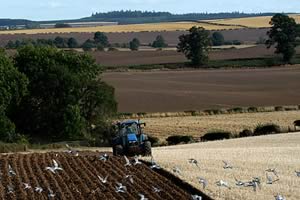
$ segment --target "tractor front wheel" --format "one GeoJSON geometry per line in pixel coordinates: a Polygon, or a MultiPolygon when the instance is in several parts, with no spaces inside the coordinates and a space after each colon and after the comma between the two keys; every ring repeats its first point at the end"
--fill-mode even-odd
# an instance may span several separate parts
{"type": "Polygon", "coordinates": [[[151,142],[150,141],[146,141],[144,145],[145,145],[144,148],[144,155],[147,156],[151,156],[152,155],[151,146],[151,142]]]}
{"type": "Polygon", "coordinates": [[[122,156],[124,152],[123,151],[123,147],[121,145],[117,145],[113,147],[113,155],[116,156],[122,156]]]}

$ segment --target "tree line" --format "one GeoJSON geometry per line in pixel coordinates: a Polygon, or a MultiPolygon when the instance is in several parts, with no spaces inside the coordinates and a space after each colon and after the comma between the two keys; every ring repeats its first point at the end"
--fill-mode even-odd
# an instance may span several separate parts
{"type": "Polygon", "coordinates": [[[110,138],[106,134],[107,121],[117,112],[117,103],[114,96],[114,88],[108,85],[99,78],[103,67],[96,64],[95,60],[88,54],[80,54],[73,52],[61,51],[56,48],[47,46],[43,47],[26,46],[18,49],[17,54],[13,57],[9,57],[2,49],[0,53],[0,140],[6,142],[16,142],[24,137],[29,141],[45,141],[76,140],[101,138],[106,139],[110,138]]]}
{"type": "MultiPolygon", "coordinates": [[[[271,29],[267,32],[268,38],[265,42],[267,48],[275,47],[275,54],[281,54],[282,58],[285,63],[291,63],[291,61],[296,52],[295,47],[299,45],[300,33],[300,25],[295,22],[295,19],[283,14],[275,14],[270,21],[271,29]]],[[[224,42],[224,38],[220,33],[216,32],[212,34],[212,37],[210,37],[210,33],[202,27],[192,27],[188,34],[184,34],[179,37],[179,42],[177,46],[177,51],[184,53],[189,60],[191,60],[191,65],[199,66],[207,64],[208,60],[208,55],[209,49],[212,43],[220,45],[224,42]]]]}

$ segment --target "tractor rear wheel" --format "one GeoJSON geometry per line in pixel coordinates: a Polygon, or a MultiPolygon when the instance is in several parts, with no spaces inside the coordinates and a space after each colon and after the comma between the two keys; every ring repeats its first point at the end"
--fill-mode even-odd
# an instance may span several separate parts
{"type": "Polygon", "coordinates": [[[121,145],[117,145],[113,147],[113,155],[116,156],[122,156],[124,152],[123,151],[123,147],[121,145]]]}
{"type": "Polygon", "coordinates": [[[145,145],[144,148],[144,155],[147,156],[151,156],[152,154],[151,146],[151,142],[150,141],[146,141],[144,145],[145,145]]]}

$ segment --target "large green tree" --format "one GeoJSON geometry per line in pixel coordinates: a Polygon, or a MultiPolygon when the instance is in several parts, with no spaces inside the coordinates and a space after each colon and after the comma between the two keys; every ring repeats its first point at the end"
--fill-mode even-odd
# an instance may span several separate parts
{"type": "Polygon", "coordinates": [[[188,59],[190,59],[193,65],[203,65],[207,63],[208,61],[208,53],[210,45],[210,43],[209,32],[202,27],[197,27],[194,26],[189,30],[189,34],[185,34],[180,36],[179,39],[179,43],[177,47],[178,52],[181,52],[185,54],[188,59]]]}
{"type": "Polygon", "coordinates": [[[48,47],[32,47],[28,46],[18,50],[15,60],[16,66],[20,72],[24,73],[28,77],[29,81],[28,89],[29,94],[22,99],[19,109],[15,112],[14,117],[15,122],[19,131],[24,134],[30,134],[30,136],[55,140],[66,139],[80,139],[89,136],[91,125],[104,121],[108,117],[116,112],[117,105],[114,96],[114,89],[100,80],[99,76],[101,72],[101,68],[90,55],[71,52],[60,51],[54,48],[48,47]]]}
{"type": "Polygon", "coordinates": [[[12,142],[14,138],[15,134],[15,124],[10,120],[9,116],[12,111],[20,102],[23,96],[26,94],[28,81],[24,74],[20,73],[13,65],[12,61],[7,57],[4,51],[0,50],[0,137],[2,141],[8,142],[12,142]]]}
{"type": "Polygon", "coordinates": [[[110,46],[109,45],[108,37],[103,33],[101,32],[96,32],[94,35],[94,40],[96,45],[101,45],[104,47],[110,46]]]}
{"type": "Polygon", "coordinates": [[[140,41],[136,38],[134,38],[131,42],[130,40],[129,47],[132,51],[137,51],[138,50],[140,45],[140,41]]]}
{"type": "Polygon", "coordinates": [[[151,46],[155,48],[163,48],[168,46],[168,45],[165,40],[163,36],[162,35],[158,35],[154,41],[153,42],[151,46]]]}
{"type": "Polygon", "coordinates": [[[268,34],[269,38],[266,42],[267,48],[269,48],[274,45],[276,49],[275,53],[278,54],[282,54],[283,56],[283,60],[286,62],[290,62],[295,53],[296,41],[297,35],[298,37],[297,25],[294,19],[286,15],[282,14],[277,14],[272,17],[272,18],[270,22],[271,28],[269,32],[268,30],[267,36],[268,34]]]}
{"type": "Polygon", "coordinates": [[[224,38],[223,34],[220,32],[214,32],[212,35],[211,40],[212,38],[212,44],[215,46],[219,46],[223,45],[225,41],[224,38]]]}

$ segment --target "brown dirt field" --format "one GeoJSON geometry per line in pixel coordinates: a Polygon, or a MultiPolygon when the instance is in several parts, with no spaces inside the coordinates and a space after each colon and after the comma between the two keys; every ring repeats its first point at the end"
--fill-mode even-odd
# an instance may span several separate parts
{"type": "Polygon", "coordinates": [[[99,153],[82,152],[77,158],[67,153],[52,153],[42,154],[13,154],[0,156],[1,170],[1,176],[0,191],[1,199],[48,199],[48,188],[54,191],[55,199],[108,199],[139,199],[139,193],[144,194],[147,199],[181,199],[191,199],[191,193],[196,192],[204,197],[203,199],[209,199],[199,191],[176,178],[169,173],[162,173],[150,169],[147,165],[143,164],[129,167],[124,166],[125,161],[123,157],[116,157],[110,156],[109,160],[105,162],[99,160],[99,153]],[[55,159],[63,169],[63,171],[59,171],[54,174],[44,169],[53,165],[52,159],[55,159]],[[119,193],[115,192],[115,187],[117,182],[123,183],[127,188],[127,193],[119,193]],[[98,180],[97,175],[104,176],[108,175],[108,183],[104,184],[98,180]],[[17,174],[10,176],[8,172],[8,165],[11,165],[12,168],[17,174]],[[123,178],[127,175],[132,175],[134,180],[133,184],[123,178]],[[153,192],[153,186],[163,189],[159,194],[153,192]],[[38,186],[43,188],[43,192],[39,193],[35,192],[34,188],[38,186]],[[7,185],[11,185],[14,189],[14,193],[8,193],[7,185]],[[32,188],[25,190],[23,183],[28,183],[32,188]]]}
{"type": "Polygon", "coordinates": [[[135,72],[105,73],[102,75],[104,80],[115,87],[117,100],[119,103],[119,112],[165,112],[219,108],[246,106],[263,106],[286,105],[298,105],[300,98],[300,65],[290,67],[284,67],[260,69],[243,69],[221,70],[205,70],[183,71],[135,72]]]}
{"type": "MultiPolygon", "coordinates": [[[[92,52],[93,56],[99,64],[106,66],[125,66],[136,65],[159,64],[164,64],[185,62],[188,61],[184,55],[184,54],[171,50],[166,50],[162,51],[134,51],[100,52],[92,52]]],[[[240,49],[233,49],[219,50],[211,51],[209,56],[211,60],[241,59],[252,58],[256,58],[272,56],[274,55],[274,49],[266,49],[266,47],[262,45],[258,46],[240,49]]],[[[300,53],[300,47],[299,50],[300,53]]]]}
{"type": "MultiPolygon", "coordinates": [[[[161,32],[156,31],[152,32],[139,32],[117,33],[106,33],[111,44],[112,43],[127,43],[136,37],[140,40],[142,44],[147,44],[152,43],[155,39],[157,35],[162,35],[170,46],[175,46],[178,42],[178,37],[181,35],[187,33],[184,31],[163,31],[161,32]]],[[[54,38],[58,36],[65,37],[73,37],[77,39],[79,43],[83,43],[86,39],[93,38],[93,33],[53,33],[51,34],[0,34],[0,46],[5,46],[9,40],[26,39],[30,38],[33,39],[39,39],[37,38],[43,39],[54,38]]],[[[259,37],[265,37],[268,29],[240,29],[236,30],[225,30],[221,31],[224,36],[225,40],[239,40],[245,43],[254,43],[258,41],[259,37]]]]}

